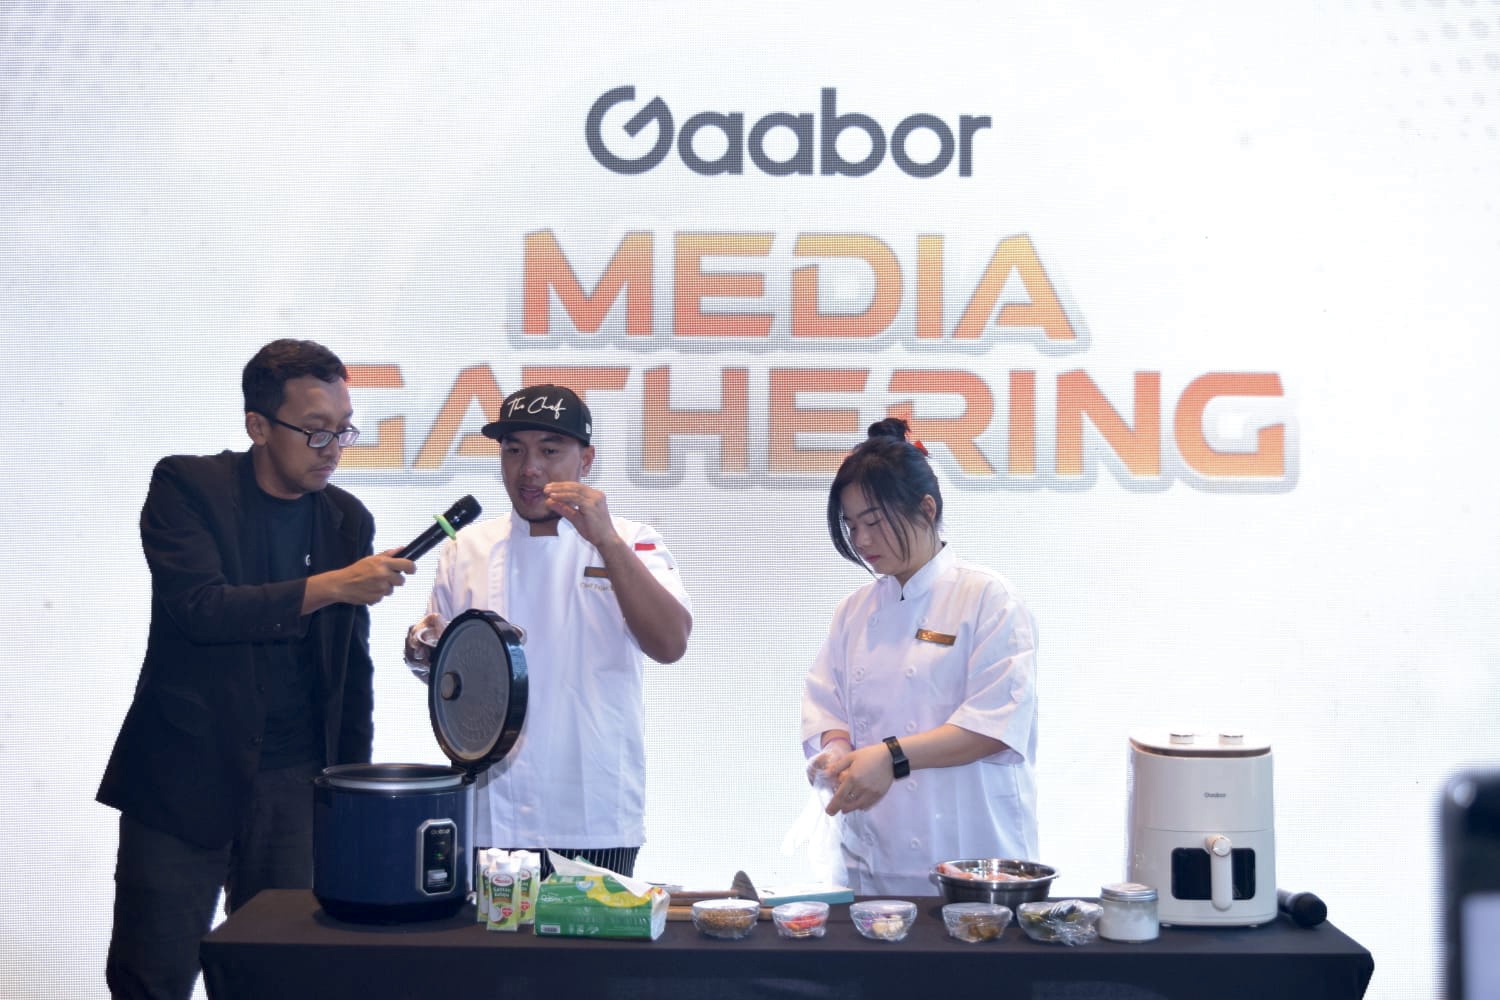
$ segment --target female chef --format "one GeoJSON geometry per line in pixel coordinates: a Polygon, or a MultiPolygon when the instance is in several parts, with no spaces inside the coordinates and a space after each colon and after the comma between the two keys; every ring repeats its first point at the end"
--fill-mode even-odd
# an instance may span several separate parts
{"type": "Polygon", "coordinates": [[[811,777],[834,786],[827,812],[841,818],[841,840],[850,886],[857,894],[936,895],[928,872],[940,861],[984,857],[1038,859],[1033,772],[1036,747],[1035,624],[1003,576],[962,560],[940,534],[944,501],[921,442],[908,442],[906,421],[886,418],[868,428],[868,437],[844,459],[831,486],[827,506],[828,531],[838,554],[872,572],[876,577],[841,601],[816,661],[805,678],[801,729],[811,777]]]}

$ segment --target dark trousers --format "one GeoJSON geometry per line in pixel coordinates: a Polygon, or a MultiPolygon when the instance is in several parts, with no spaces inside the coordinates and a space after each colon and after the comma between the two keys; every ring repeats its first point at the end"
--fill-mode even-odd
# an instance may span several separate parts
{"type": "Polygon", "coordinates": [[[204,848],[143,825],[121,814],[113,929],[106,966],[106,980],[113,998],[189,999],[199,972],[199,942],[210,931],[221,888],[225,893],[225,910],[231,914],[264,888],[310,888],[312,884],[312,780],[322,768],[312,763],[260,773],[256,781],[252,806],[236,840],[219,848],[204,848]]]}

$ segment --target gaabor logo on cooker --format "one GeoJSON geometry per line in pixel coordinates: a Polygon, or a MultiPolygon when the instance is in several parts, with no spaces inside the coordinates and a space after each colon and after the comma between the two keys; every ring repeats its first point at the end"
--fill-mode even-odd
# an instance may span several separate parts
{"type": "Polygon", "coordinates": [[[615,134],[615,150],[605,139],[605,119],[618,105],[635,101],[635,88],[627,84],[602,94],[592,105],[586,119],[586,140],[592,156],[610,171],[629,175],[645,173],[661,164],[676,143],[679,157],[690,170],[701,175],[744,174],[746,152],[756,168],[771,176],[810,175],[816,170],[823,175],[863,176],[879,168],[887,153],[902,171],[915,178],[930,178],[947,170],[957,153],[959,177],[972,177],[975,134],[992,126],[989,116],[959,115],[956,130],[936,114],[914,113],[902,119],[889,133],[870,115],[854,111],[839,113],[837,88],[822,88],[819,113],[772,112],[755,121],[746,136],[744,112],[701,111],[692,115],[675,130],[673,113],[662,96],[654,97],[626,120],[615,134]],[[858,132],[864,136],[869,148],[863,159],[847,160],[838,148],[840,135],[858,132]],[[654,122],[657,128],[655,141],[648,150],[628,150],[632,140],[654,122]],[[706,156],[696,142],[700,133],[716,155],[706,156]],[[779,133],[788,132],[792,141],[788,156],[786,137],[779,133]]]}

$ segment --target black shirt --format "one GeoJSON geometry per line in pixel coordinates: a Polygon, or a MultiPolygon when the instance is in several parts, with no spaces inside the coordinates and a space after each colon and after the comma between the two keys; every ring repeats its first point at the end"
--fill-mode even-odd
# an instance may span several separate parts
{"type": "MultiPolygon", "coordinates": [[[[324,756],[320,714],[316,708],[322,691],[314,658],[308,655],[306,615],[301,633],[283,640],[256,644],[257,675],[268,706],[259,768],[264,771],[312,762],[321,762],[324,756]]],[[[305,576],[309,573],[312,524],[312,498],[309,494],[292,501],[273,497],[257,489],[253,519],[263,527],[266,562],[264,579],[271,583],[305,576]]]]}

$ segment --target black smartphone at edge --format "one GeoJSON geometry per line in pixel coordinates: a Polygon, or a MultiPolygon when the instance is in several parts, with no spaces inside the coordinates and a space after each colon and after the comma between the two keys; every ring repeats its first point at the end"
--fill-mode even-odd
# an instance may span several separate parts
{"type": "Polygon", "coordinates": [[[1475,771],[1456,773],[1444,788],[1441,812],[1441,839],[1443,856],[1445,973],[1448,1000],[1476,1000],[1500,997],[1500,904],[1500,771],[1475,771]]]}

